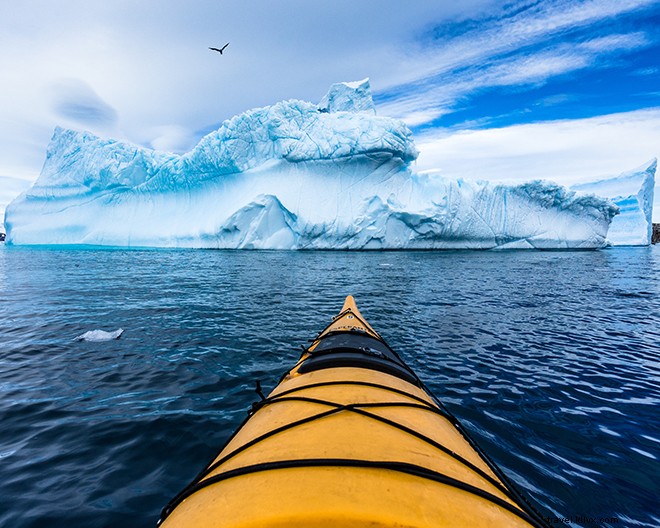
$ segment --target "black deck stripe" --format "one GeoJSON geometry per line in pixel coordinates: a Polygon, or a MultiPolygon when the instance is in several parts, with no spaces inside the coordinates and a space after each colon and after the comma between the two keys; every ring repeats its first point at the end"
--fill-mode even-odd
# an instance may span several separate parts
{"type": "Polygon", "coordinates": [[[240,446],[206,468],[201,473],[191,484],[191,485],[207,476],[210,473],[235,456],[260,442],[277,434],[328,416],[341,412],[345,408],[341,407],[336,407],[324,412],[317,414],[289,423],[267,432],[259,436],[240,446]]]}
{"type": "MultiPolygon", "coordinates": [[[[439,409],[425,405],[402,402],[380,402],[343,404],[307,397],[287,397],[283,398],[277,397],[276,399],[259,402],[263,405],[270,405],[282,401],[300,401],[317,404],[334,406],[338,410],[344,410],[356,413],[398,429],[409,435],[421,440],[448,455],[484,479],[510,498],[515,501],[507,487],[467,459],[431,438],[417,431],[390,419],[365,411],[364,408],[390,407],[410,407],[433,412],[446,419],[446,417],[439,409]]],[[[227,458],[231,457],[230,453],[227,458]]]]}
{"type": "MultiPolygon", "coordinates": [[[[176,501],[179,495],[186,493],[187,489],[194,485],[230,458],[266,438],[295,426],[304,424],[324,416],[328,416],[340,411],[342,409],[335,409],[296,422],[292,422],[258,437],[245,444],[216,462],[217,458],[244,426],[249,422],[249,415],[228,440],[220,451],[213,458],[205,468],[201,470],[189,484],[174,497],[171,502],[176,501]]],[[[355,385],[381,389],[408,397],[419,402],[435,412],[439,412],[454,425],[458,425],[455,418],[442,407],[436,406],[423,398],[397,388],[377,383],[354,380],[333,380],[335,381],[320,382],[292,388],[275,395],[257,403],[257,407],[261,405],[266,401],[280,398],[284,396],[310,388],[341,385],[355,385]]],[[[164,507],[169,508],[169,504],[164,507]]]]}
{"type": "Polygon", "coordinates": [[[322,417],[331,415],[340,412],[342,409],[331,409],[328,411],[296,421],[270,431],[259,437],[253,439],[220,459],[215,461],[219,455],[229,444],[235,437],[242,428],[249,420],[249,416],[238,430],[237,429],[217,455],[211,460],[210,464],[197,474],[195,478],[183,489],[169,501],[167,505],[161,510],[161,515],[158,524],[160,524],[165,518],[181,501],[181,497],[185,497],[189,494],[189,490],[193,488],[212,471],[234,456],[242,452],[263,440],[278,433],[293,427],[307,423],[322,417]]]}
{"type": "MultiPolygon", "coordinates": [[[[518,489],[501,469],[494,463],[457,419],[435,395],[431,392],[414,372],[410,370],[418,382],[418,387],[427,394],[433,403],[406,391],[389,386],[376,383],[353,380],[320,382],[289,389],[274,396],[272,400],[309,388],[337,385],[358,385],[378,388],[408,397],[421,403],[423,407],[436,412],[446,418],[476,451],[502,482],[498,489],[503,485],[505,495],[516,503],[526,517],[520,516],[537,527],[545,528],[549,526],[545,521],[543,517],[530,502],[518,489]]],[[[171,500],[163,509],[159,523],[182,501],[181,497],[188,496],[191,489],[200,484],[200,480],[209,473],[210,466],[201,471],[191,483],[171,500]]],[[[217,455],[211,460],[210,465],[216,465],[212,462],[229,444],[246,424],[249,420],[250,415],[234,432],[217,455]]],[[[401,357],[380,335],[376,333],[379,340],[383,342],[402,363],[407,366],[401,357]]],[[[331,410],[321,414],[328,417],[344,409],[340,408],[331,410]]],[[[303,361],[303,355],[292,369],[295,370],[303,361]]],[[[290,374],[291,370],[282,375],[280,383],[290,374]]],[[[310,420],[317,419],[323,416],[317,415],[310,420]]],[[[277,434],[278,430],[274,430],[269,434],[277,434]]],[[[238,449],[248,448],[248,444],[238,449]]],[[[240,451],[229,454],[233,456],[240,451]]],[[[372,414],[365,411],[360,411],[367,414],[372,414]]],[[[485,476],[489,480],[493,477],[485,476]]],[[[314,341],[320,340],[318,336],[314,341]]],[[[466,487],[470,485],[463,483],[466,487]]],[[[302,421],[307,422],[308,418],[302,421]]]]}
{"type": "MultiPolygon", "coordinates": [[[[391,392],[408,397],[428,406],[431,408],[437,408],[454,426],[457,419],[444,408],[435,406],[427,400],[404,390],[382,384],[356,380],[335,380],[337,381],[317,382],[288,389],[269,397],[269,399],[275,399],[290,394],[311,388],[340,385],[356,385],[382,389],[391,392]]],[[[430,397],[431,401],[434,399],[430,397]]]]}
{"type": "Polygon", "coordinates": [[[267,471],[298,468],[327,467],[347,467],[367,469],[380,469],[394,471],[444,484],[470,493],[506,510],[538,528],[545,528],[522,509],[509,503],[498,497],[481,489],[448,476],[416,465],[398,462],[380,461],[370,461],[350,459],[301,459],[262,463],[231,470],[204,480],[191,487],[185,495],[178,498],[177,502],[162,513],[161,522],[184,500],[200,490],[217,483],[241,476],[267,471]]]}
{"type": "Polygon", "coordinates": [[[523,493],[519,489],[518,487],[509,477],[493,460],[483,449],[458,419],[435,395],[422,381],[421,387],[447,416],[452,422],[458,431],[475,450],[484,461],[509,490],[512,495],[521,508],[525,508],[529,515],[534,517],[539,526],[546,528],[550,528],[550,525],[543,516],[523,493]]]}
{"type": "MultiPolygon", "coordinates": [[[[284,400],[279,398],[270,402],[266,399],[258,405],[271,404],[283,401],[301,401],[334,407],[332,409],[284,425],[254,438],[205,468],[188,486],[193,486],[230,459],[252,447],[260,442],[280,433],[319,419],[336,414],[343,411],[348,411],[356,413],[398,429],[425,442],[446,454],[481,477],[510,498],[510,492],[508,488],[468,460],[434,440],[414,430],[386,418],[368,412],[360,408],[363,404],[340,404],[323,400],[304,397],[295,397],[284,400]]],[[[419,407],[428,410],[437,410],[423,405],[419,407]]],[[[389,405],[397,402],[385,402],[389,405]]],[[[185,488],[182,493],[186,492],[185,488]]]]}
{"type": "MultiPolygon", "coordinates": [[[[438,407],[443,414],[464,438],[470,446],[476,450],[479,455],[507,488],[516,500],[516,502],[527,508],[529,514],[535,517],[540,526],[549,526],[544,520],[543,516],[511,480],[481,447],[465,428],[458,419],[433,393],[420,379],[421,386],[420,387],[438,407]]],[[[427,401],[414,395],[402,390],[375,383],[350,380],[335,380],[337,381],[320,382],[293,388],[278,394],[275,397],[302,390],[308,387],[313,387],[333,385],[345,385],[347,384],[368,386],[380,388],[404,395],[428,405],[427,401]]]]}

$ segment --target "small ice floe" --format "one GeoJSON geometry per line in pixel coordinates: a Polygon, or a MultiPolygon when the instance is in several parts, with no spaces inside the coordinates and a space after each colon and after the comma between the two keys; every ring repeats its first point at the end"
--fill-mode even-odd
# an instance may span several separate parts
{"type": "Polygon", "coordinates": [[[102,330],[94,330],[88,331],[81,335],[75,338],[75,340],[80,341],[90,341],[94,342],[103,341],[107,341],[117,339],[123,334],[124,330],[120,328],[116,330],[111,332],[107,332],[102,330]]]}

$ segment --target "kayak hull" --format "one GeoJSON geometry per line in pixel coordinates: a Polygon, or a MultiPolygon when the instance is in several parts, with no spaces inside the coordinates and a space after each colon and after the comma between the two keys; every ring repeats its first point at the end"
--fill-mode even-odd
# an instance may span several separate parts
{"type": "Polygon", "coordinates": [[[363,527],[518,527],[541,526],[514,495],[499,473],[460,429],[454,417],[435,401],[404,363],[385,345],[364,346],[369,339],[385,343],[351,306],[343,311],[305,352],[298,363],[263,401],[256,403],[244,424],[238,429],[212,463],[165,509],[163,526],[168,528],[195,527],[363,527]],[[372,362],[376,367],[351,366],[372,362]],[[351,335],[358,346],[351,348],[351,335]],[[388,360],[396,364],[383,366],[388,360]]]}

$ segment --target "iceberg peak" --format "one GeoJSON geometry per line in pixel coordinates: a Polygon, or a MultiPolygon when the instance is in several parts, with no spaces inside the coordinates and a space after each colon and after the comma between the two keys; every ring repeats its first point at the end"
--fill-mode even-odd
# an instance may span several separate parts
{"type": "Polygon", "coordinates": [[[372,97],[369,79],[366,78],[360,81],[336,83],[332,85],[327,93],[322,99],[318,106],[319,111],[331,113],[338,112],[364,112],[372,114],[376,114],[372,97]]]}

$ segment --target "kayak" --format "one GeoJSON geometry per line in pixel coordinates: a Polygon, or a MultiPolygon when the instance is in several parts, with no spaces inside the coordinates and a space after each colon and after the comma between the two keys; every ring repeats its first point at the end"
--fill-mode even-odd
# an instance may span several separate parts
{"type": "Polygon", "coordinates": [[[420,379],[361,315],[352,296],[348,296],[340,312],[303,352],[299,360],[266,398],[256,385],[262,399],[254,404],[245,420],[212,462],[163,509],[158,524],[166,528],[211,527],[253,528],[316,527],[544,527],[548,525],[496,465],[483,452],[455,418],[426,388],[420,379]]]}

